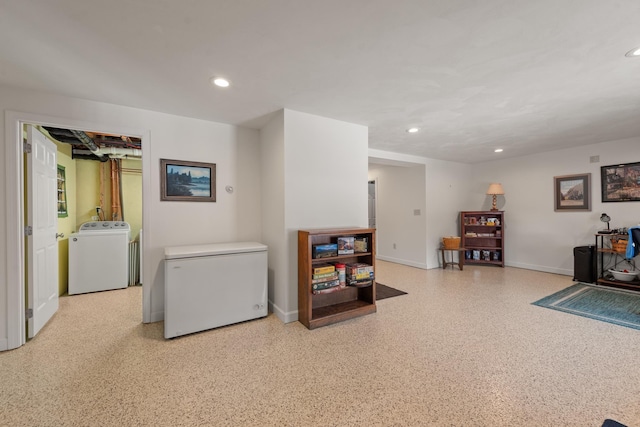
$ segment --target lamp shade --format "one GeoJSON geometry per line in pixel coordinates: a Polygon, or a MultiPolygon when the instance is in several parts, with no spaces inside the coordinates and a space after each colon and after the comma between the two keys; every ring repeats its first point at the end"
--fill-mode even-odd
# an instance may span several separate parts
{"type": "Polygon", "coordinates": [[[501,183],[491,183],[486,193],[488,195],[503,195],[505,194],[502,186],[501,183]]]}

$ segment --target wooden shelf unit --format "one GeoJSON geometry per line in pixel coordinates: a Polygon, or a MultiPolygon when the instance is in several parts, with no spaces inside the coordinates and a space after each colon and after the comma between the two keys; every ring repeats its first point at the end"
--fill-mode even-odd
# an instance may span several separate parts
{"type": "Polygon", "coordinates": [[[636,279],[632,281],[627,282],[614,279],[612,275],[607,270],[610,268],[616,268],[619,263],[626,262],[635,268],[635,259],[625,261],[627,253],[615,251],[612,247],[611,242],[612,239],[629,239],[629,235],[616,233],[606,234],[597,233],[595,236],[596,244],[597,259],[596,284],[606,286],[636,291],[640,291],[640,280],[636,279]],[[605,262],[608,264],[606,267],[605,262]]]}
{"type": "Polygon", "coordinates": [[[298,231],[298,320],[308,328],[313,329],[367,314],[376,313],[375,292],[375,284],[364,287],[352,287],[348,286],[344,289],[336,292],[314,295],[312,291],[312,272],[315,265],[330,263],[364,263],[373,266],[375,275],[375,229],[369,228],[346,228],[344,229],[314,229],[298,231]],[[316,259],[312,258],[313,245],[320,244],[337,243],[337,238],[347,236],[360,237],[366,237],[368,242],[368,252],[364,252],[316,259]]]}
{"type": "Polygon", "coordinates": [[[505,256],[504,245],[505,231],[504,211],[464,211],[460,213],[460,226],[461,246],[467,250],[459,255],[465,256],[464,265],[492,265],[504,267],[504,260],[505,256]],[[498,223],[493,225],[483,224],[482,221],[489,221],[489,219],[497,219],[498,223]],[[468,236],[467,233],[475,233],[479,235],[475,237],[468,236]],[[474,250],[478,256],[474,260],[474,250]],[[488,252],[489,258],[488,261],[485,256],[488,252]]]}

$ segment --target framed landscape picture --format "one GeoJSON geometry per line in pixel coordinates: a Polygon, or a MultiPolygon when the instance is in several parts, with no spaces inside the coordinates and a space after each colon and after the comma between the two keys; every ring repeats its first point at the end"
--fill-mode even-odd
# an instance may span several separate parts
{"type": "Polygon", "coordinates": [[[640,162],[634,163],[605,166],[601,167],[602,198],[602,202],[615,202],[640,201],[640,162]]]}
{"type": "Polygon", "coordinates": [[[161,166],[160,170],[161,174],[161,201],[181,201],[212,202],[216,202],[216,164],[207,163],[175,160],[161,159],[161,166]]]}
{"type": "Polygon", "coordinates": [[[555,201],[555,211],[591,211],[591,206],[590,173],[584,174],[560,176],[554,177],[555,201]]]}

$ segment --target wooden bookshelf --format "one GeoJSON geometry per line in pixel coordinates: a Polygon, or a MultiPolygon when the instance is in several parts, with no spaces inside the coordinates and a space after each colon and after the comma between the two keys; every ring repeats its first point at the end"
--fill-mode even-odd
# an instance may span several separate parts
{"type": "Polygon", "coordinates": [[[504,260],[505,256],[504,245],[505,216],[503,211],[465,211],[460,213],[461,246],[467,250],[459,255],[465,257],[464,264],[489,265],[504,267],[504,260]]]}
{"type": "Polygon", "coordinates": [[[349,286],[336,292],[314,295],[312,291],[312,274],[314,266],[322,264],[345,263],[363,263],[373,266],[375,275],[375,229],[367,228],[345,228],[343,229],[314,229],[298,231],[298,320],[308,328],[312,329],[350,319],[356,317],[376,312],[375,295],[375,281],[370,286],[360,287],[353,287],[349,286]],[[363,237],[367,239],[367,251],[313,259],[313,245],[335,243],[339,237],[363,237]]]}

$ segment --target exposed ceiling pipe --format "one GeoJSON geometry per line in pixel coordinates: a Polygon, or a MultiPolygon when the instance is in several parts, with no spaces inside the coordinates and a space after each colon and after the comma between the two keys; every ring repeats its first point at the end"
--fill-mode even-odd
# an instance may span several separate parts
{"type": "Polygon", "coordinates": [[[142,150],[138,149],[123,148],[111,147],[104,147],[102,148],[98,148],[96,152],[87,150],[81,150],[75,149],[73,154],[94,154],[99,153],[110,158],[122,158],[126,159],[137,160],[141,159],[142,155],[142,150]]]}
{"type": "Polygon", "coordinates": [[[95,143],[85,132],[71,129],[71,133],[79,140],[96,156],[103,162],[108,160],[108,157],[104,156],[103,154],[99,152],[99,147],[95,143]]]}

